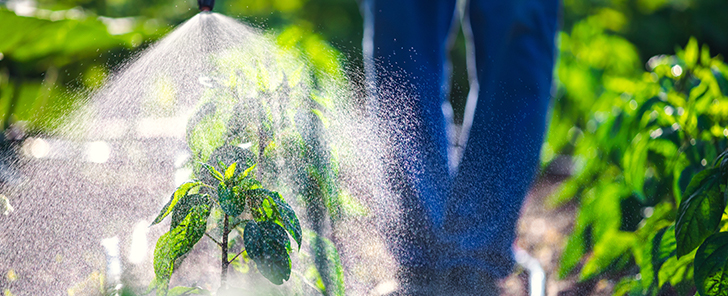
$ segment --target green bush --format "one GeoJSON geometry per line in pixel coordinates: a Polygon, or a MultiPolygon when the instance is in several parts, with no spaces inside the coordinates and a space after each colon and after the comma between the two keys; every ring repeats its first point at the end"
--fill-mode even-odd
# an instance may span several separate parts
{"type": "MultiPolygon", "coordinates": [[[[570,36],[562,34],[562,52],[559,73],[562,83],[554,114],[549,142],[558,151],[572,154],[575,165],[573,176],[565,181],[548,202],[554,207],[577,197],[579,205],[575,226],[563,252],[559,273],[562,278],[580,267],[579,280],[588,280],[600,277],[622,278],[615,288],[616,295],[653,295],[669,290],[684,294],[695,289],[702,295],[721,295],[728,287],[723,271],[728,258],[725,221],[726,191],[728,131],[728,68],[719,57],[711,57],[707,46],[699,47],[696,39],[691,39],[685,49],[678,49],[676,56],[655,56],[648,61],[648,73],[619,65],[620,55],[602,67],[570,61],[589,57],[587,50],[600,50],[609,55],[610,48],[587,46],[579,48],[580,43],[595,43],[600,38],[616,38],[599,33],[579,36],[576,27],[570,36]],[[558,139],[552,131],[567,128],[553,125],[567,122],[570,130],[558,139]],[[589,96],[585,101],[580,95],[589,96]]],[[[630,54],[626,63],[634,65],[630,54]]],[[[623,46],[618,39],[612,46],[623,46]]]]}

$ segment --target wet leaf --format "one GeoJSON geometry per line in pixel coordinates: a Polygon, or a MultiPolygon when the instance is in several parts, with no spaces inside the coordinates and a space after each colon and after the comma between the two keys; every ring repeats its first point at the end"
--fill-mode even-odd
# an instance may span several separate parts
{"type": "Polygon", "coordinates": [[[684,194],[678,209],[678,217],[676,223],[676,228],[677,256],[680,257],[690,252],[696,248],[709,236],[718,230],[721,217],[726,206],[726,202],[724,198],[720,193],[719,173],[717,168],[711,168],[703,171],[694,176],[684,194]]]}
{"type": "Polygon", "coordinates": [[[169,201],[161,210],[159,215],[154,220],[151,225],[154,225],[162,221],[168,214],[172,212],[175,207],[180,200],[182,198],[192,189],[203,184],[200,182],[189,182],[181,185],[176,189],[169,201]]]}
{"type": "Polygon", "coordinates": [[[201,165],[208,171],[210,175],[219,181],[221,181],[221,183],[224,179],[222,174],[214,167],[208,164],[204,163],[201,165]]]}
{"type": "Polygon", "coordinates": [[[225,171],[224,175],[224,179],[227,180],[232,179],[234,175],[237,163],[233,162],[225,171]]]}
{"type": "Polygon", "coordinates": [[[239,216],[245,209],[245,195],[238,191],[235,187],[231,186],[227,186],[221,182],[218,186],[218,193],[219,203],[224,212],[228,215],[235,217],[239,216]]]}
{"type": "Polygon", "coordinates": [[[188,253],[204,234],[207,226],[207,218],[210,212],[210,207],[207,205],[200,205],[192,208],[187,216],[180,222],[178,226],[161,236],[157,242],[154,253],[154,269],[156,277],[155,279],[159,289],[166,291],[172,274],[181,261],[183,256],[188,253]]]}
{"type": "Polygon", "coordinates": [[[694,268],[695,283],[699,294],[703,296],[710,296],[719,295],[724,296],[728,295],[728,233],[723,232],[714,234],[705,240],[705,241],[698,249],[695,255],[694,268]]]}
{"type": "Polygon", "coordinates": [[[194,207],[199,206],[205,206],[203,205],[211,206],[211,201],[207,195],[197,194],[189,194],[191,195],[186,195],[180,199],[173,211],[171,221],[170,230],[176,228],[187,216],[194,207]]]}
{"type": "Polygon", "coordinates": [[[272,199],[275,204],[276,209],[280,216],[280,219],[283,226],[294,239],[298,245],[299,251],[301,246],[302,232],[299,220],[291,206],[284,201],[282,197],[278,192],[274,192],[268,191],[267,194],[272,199]]]}
{"type": "Polygon", "coordinates": [[[265,277],[273,283],[279,285],[290,278],[291,268],[291,261],[287,250],[290,245],[287,234],[283,228],[276,224],[270,221],[257,222],[251,221],[246,224],[243,235],[246,249],[248,255],[256,264],[257,268],[261,273],[265,277]]]}

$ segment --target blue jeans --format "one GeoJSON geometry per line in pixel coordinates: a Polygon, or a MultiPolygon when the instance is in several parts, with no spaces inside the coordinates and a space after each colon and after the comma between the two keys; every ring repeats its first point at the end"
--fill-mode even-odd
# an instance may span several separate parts
{"type": "Polygon", "coordinates": [[[448,158],[448,103],[450,68],[448,53],[456,27],[460,20],[455,0],[364,0],[363,7],[365,18],[364,47],[368,88],[372,96],[370,107],[379,118],[391,151],[388,160],[387,173],[394,191],[401,196],[406,209],[398,234],[401,241],[395,252],[402,265],[446,270],[461,265],[477,268],[495,277],[506,277],[514,263],[511,247],[515,237],[515,228],[521,206],[539,163],[539,156],[545,130],[555,54],[555,36],[559,11],[559,0],[510,0],[506,1],[470,0],[465,9],[462,22],[468,45],[471,88],[459,144],[464,148],[455,170],[451,170],[452,160],[448,158]]]}

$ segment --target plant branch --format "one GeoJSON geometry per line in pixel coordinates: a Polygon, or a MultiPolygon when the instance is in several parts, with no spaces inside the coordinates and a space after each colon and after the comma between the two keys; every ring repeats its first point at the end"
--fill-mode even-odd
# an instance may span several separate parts
{"type": "Polygon", "coordinates": [[[245,252],[245,251],[244,247],[240,252],[235,255],[229,262],[230,263],[234,262],[237,258],[239,256],[244,252],[245,252]]]}
{"type": "Polygon", "coordinates": [[[222,244],[215,239],[207,233],[204,233],[205,235],[206,236],[214,242],[219,246],[222,247],[222,244]]]}

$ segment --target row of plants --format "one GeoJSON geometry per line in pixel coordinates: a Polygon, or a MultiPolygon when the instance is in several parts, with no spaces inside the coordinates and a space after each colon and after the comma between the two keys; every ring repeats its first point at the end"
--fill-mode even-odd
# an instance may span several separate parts
{"type": "Polygon", "coordinates": [[[724,295],[728,288],[728,231],[726,209],[728,173],[728,67],[720,57],[712,57],[707,46],[700,47],[694,38],[683,49],[677,48],[676,54],[651,57],[646,66],[648,71],[642,71],[636,50],[628,41],[609,33],[615,11],[604,11],[575,25],[571,33],[560,34],[561,53],[557,74],[560,79],[551,126],[543,158],[547,163],[559,154],[571,154],[574,164],[573,173],[548,200],[555,207],[571,202],[579,204],[574,228],[563,251],[559,272],[561,278],[577,272],[581,281],[605,278],[618,280],[614,290],[615,295],[662,295],[666,293],[710,295],[724,295]]]}

